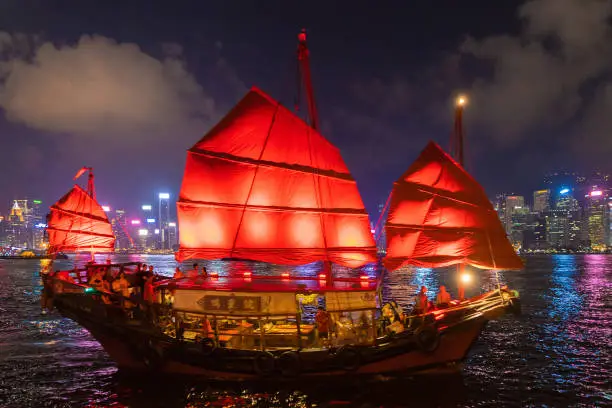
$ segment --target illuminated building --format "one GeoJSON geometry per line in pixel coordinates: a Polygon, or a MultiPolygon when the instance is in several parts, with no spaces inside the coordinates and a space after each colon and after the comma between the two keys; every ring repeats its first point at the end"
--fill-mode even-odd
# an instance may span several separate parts
{"type": "Polygon", "coordinates": [[[122,209],[117,209],[111,221],[113,232],[116,238],[115,243],[115,249],[125,250],[131,248],[131,243],[130,238],[127,231],[127,223],[125,211],[122,209]]]}
{"type": "Polygon", "coordinates": [[[517,213],[521,215],[525,214],[525,210],[529,211],[525,206],[524,196],[514,195],[506,195],[504,201],[504,217],[503,221],[507,235],[512,237],[513,225],[514,225],[513,218],[514,214],[517,213]]]}
{"type": "Polygon", "coordinates": [[[509,237],[512,244],[515,248],[522,248],[524,240],[524,234],[528,224],[529,213],[530,213],[528,208],[523,206],[515,206],[511,213],[511,221],[510,232],[509,237]]]}
{"type": "Polygon", "coordinates": [[[609,213],[608,198],[606,193],[595,186],[589,193],[586,198],[586,204],[585,209],[588,226],[588,237],[591,249],[595,251],[602,251],[606,249],[609,239],[609,213]]]}
{"type": "Polygon", "coordinates": [[[559,249],[565,248],[566,244],[567,216],[567,211],[561,210],[551,210],[546,213],[545,220],[547,241],[552,248],[559,249]]]}
{"type": "Polygon", "coordinates": [[[159,199],[159,207],[158,205],[159,213],[159,219],[160,239],[160,249],[170,249],[168,237],[169,210],[170,193],[159,193],[158,197],[159,199]]]}
{"type": "Polygon", "coordinates": [[[548,244],[546,238],[546,221],[545,216],[541,213],[533,211],[529,213],[527,217],[527,222],[523,234],[523,247],[527,249],[534,249],[538,250],[547,248],[548,244]]]}
{"type": "Polygon", "coordinates": [[[177,223],[175,222],[169,222],[168,225],[168,234],[169,248],[173,250],[173,251],[178,249],[178,242],[177,223]]]}
{"type": "Polygon", "coordinates": [[[550,202],[551,192],[549,189],[547,189],[534,191],[533,196],[533,211],[539,213],[547,212],[550,208],[550,202]]]}

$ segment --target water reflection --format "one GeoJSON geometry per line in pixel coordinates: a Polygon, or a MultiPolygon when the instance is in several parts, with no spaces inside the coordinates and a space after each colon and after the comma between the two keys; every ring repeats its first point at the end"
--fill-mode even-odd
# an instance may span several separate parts
{"type": "MultiPolygon", "coordinates": [[[[364,407],[433,406],[566,406],[570,405],[605,406],[611,403],[612,331],[612,255],[561,256],[528,256],[526,270],[506,272],[501,278],[521,293],[524,315],[491,321],[469,356],[462,377],[449,383],[437,378],[392,380],[379,378],[376,382],[339,385],[326,381],[312,385],[284,386],[280,384],[242,385],[161,381],[143,377],[127,380],[117,370],[101,347],[84,329],[54,313],[41,316],[39,307],[41,262],[35,261],[0,261],[0,405],[8,407],[46,406],[77,406],[87,403],[92,406],[168,407],[230,406],[248,403],[252,406],[346,406],[364,407]]],[[[405,268],[385,275],[383,283],[384,300],[395,299],[407,310],[411,307],[419,284],[426,284],[432,297],[442,283],[456,296],[456,268],[443,268],[434,270],[405,268]]],[[[279,274],[288,270],[296,273],[297,269],[251,263],[233,265],[217,261],[204,263],[208,269],[228,275],[249,267],[262,273],[279,274]]],[[[114,260],[150,263],[161,273],[172,275],[176,264],[172,256],[134,256],[117,256],[114,260]]],[[[473,284],[465,290],[468,295],[496,285],[495,273],[475,270],[473,284]]],[[[299,273],[316,275],[320,263],[299,267],[299,273]]],[[[376,273],[373,267],[354,272],[341,268],[333,269],[340,274],[376,273]]],[[[53,269],[72,267],[72,260],[57,260],[53,269]]],[[[83,265],[89,258],[85,256],[75,262],[83,265]]]]}

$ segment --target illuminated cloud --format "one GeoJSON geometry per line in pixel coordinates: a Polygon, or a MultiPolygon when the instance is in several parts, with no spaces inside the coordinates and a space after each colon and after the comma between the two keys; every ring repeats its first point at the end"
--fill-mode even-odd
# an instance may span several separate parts
{"type": "Polygon", "coordinates": [[[58,45],[48,42],[42,43],[30,37],[0,33],[0,106],[10,120],[38,130],[93,137],[102,136],[106,138],[149,137],[148,132],[162,133],[195,124],[201,131],[205,129],[204,123],[215,115],[215,104],[187,70],[181,57],[182,47],[177,44],[163,44],[164,58],[158,59],[142,51],[137,45],[129,43],[118,43],[108,37],[83,35],[76,44],[58,45]]]}
{"type": "Polygon", "coordinates": [[[470,92],[472,102],[470,109],[473,119],[498,142],[505,145],[532,137],[534,131],[560,128],[566,133],[568,121],[572,120],[580,128],[588,124],[590,119],[580,125],[581,115],[586,111],[586,117],[601,109],[605,96],[590,98],[590,87],[600,88],[594,95],[600,94],[604,86],[601,82],[612,70],[612,55],[609,51],[609,45],[612,41],[610,22],[612,7],[608,0],[533,0],[525,3],[519,8],[518,15],[524,24],[518,36],[502,35],[479,39],[468,38],[462,45],[459,51],[464,55],[489,64],[493,74],[490,78],[475,81],[470,92]]]}

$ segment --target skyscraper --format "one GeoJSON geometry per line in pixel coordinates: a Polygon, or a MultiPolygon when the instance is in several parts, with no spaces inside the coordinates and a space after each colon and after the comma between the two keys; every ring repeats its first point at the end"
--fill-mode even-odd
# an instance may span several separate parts
{"type": "Polygon", "coordinates": [[[533,211],[538,213],[542,213],[550,209],[550,200],[551,192],[548,188],[543,190],[538,190],[533,192],[533,211]]]}
{"type": "Polygon", "coordinates": [[[504,223],[507,235],[511,237],[513,226],[513,216],[515,212],[524,213],[525,206],[524,197],[516,195],[505,195],[504,223]]]}
{"type": "Polygon", "coordinates": [[[588,194],[585,208],[588,225],[588,236],[591,249],[595,251],[602,251],[606,249],[609,238],[609,214],[607,194],[606,194],[601,190],[595,188],[588,194]]]}
{"type": "Polygon", "coordinates": [[[158,207],[159,211],[159,215],[158,219],[160,232],[160,249],[170,249],[168,237],[169,209],[169,205],[170,193],[159,193],[159,205],[158,207]]]}
{"type": "Polygon", "coordinates": [[[129,249],[131,246],[131,240],[127,232],[127,222],[125,212],[123,209],[117,209],[114,216],[111,221],[113,232],[116,238],[115,244],[115,248],[123,250],[129,249]]]}

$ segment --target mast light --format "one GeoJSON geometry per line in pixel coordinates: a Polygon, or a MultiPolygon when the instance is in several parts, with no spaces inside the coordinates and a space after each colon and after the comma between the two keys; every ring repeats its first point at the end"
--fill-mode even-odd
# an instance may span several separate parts
{"type": "Polygon", "coordinates": [[[456,106],[459,107],[464,107],[467,103],[467,97],[463,95],[461,95],[457,97],[456,102],[456,106]]]}

